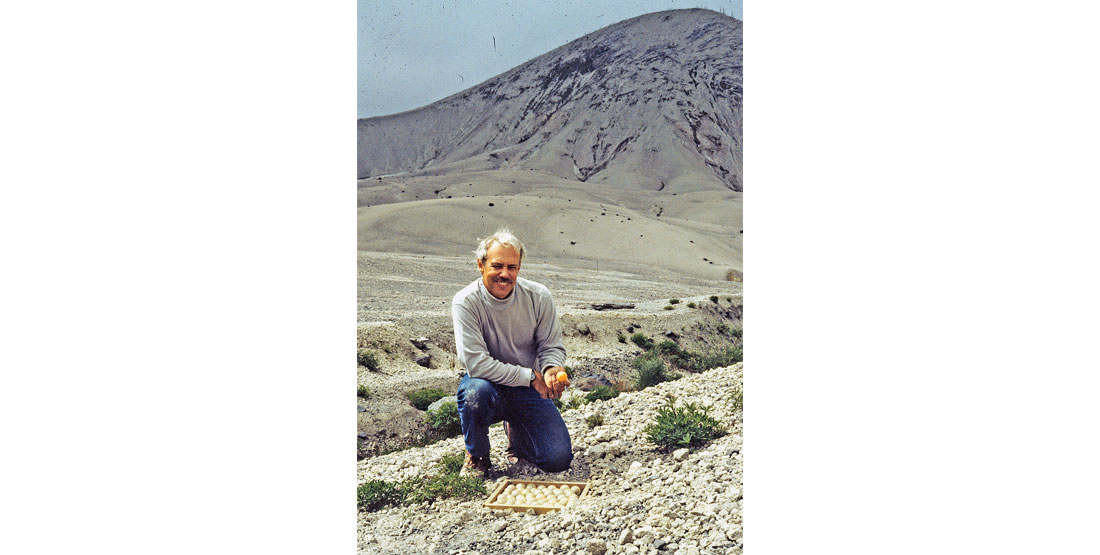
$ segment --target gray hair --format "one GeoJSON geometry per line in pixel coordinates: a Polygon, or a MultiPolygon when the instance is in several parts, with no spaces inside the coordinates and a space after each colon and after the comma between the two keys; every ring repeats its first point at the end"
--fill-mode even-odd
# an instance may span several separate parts
{"type": "Polygon", "coordinates": [[[494,243],[507,246],[519,253],[521,264],[524,257],[525,251],[523,244],[515,236],[510,230],[501,228],[492,235],[487,238],[481,240],[477,248],[474,252],[477,259],[484,263],[487,258],[487,251],[491,248],[494,243]]]}

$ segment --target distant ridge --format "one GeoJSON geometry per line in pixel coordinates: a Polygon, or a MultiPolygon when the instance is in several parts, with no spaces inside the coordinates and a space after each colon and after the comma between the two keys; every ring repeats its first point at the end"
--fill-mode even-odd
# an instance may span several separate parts
{"type": "Polygon", "coordinates": [[[742,191],[742,21],[710,10],[690,9],[646,14],[602,28],[473,87],[422,108],[392,115],[358,120],[359,179],[393,174],[432,175],[500,169],[533,171],[588,184],[668,192],[719,190],[742,191]]]}

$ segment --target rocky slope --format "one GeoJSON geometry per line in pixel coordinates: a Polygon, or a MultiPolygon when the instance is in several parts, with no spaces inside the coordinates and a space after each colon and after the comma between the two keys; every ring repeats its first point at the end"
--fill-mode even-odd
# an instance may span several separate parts
{"type": "MultiPolygon", "coordinates": [[[[494,511],[481,507],[484,499],[464,500],[453,499],[359,514],[358,549],[361,554],[454,553],[474,554],[515,553],[677,553],[681,554],[740,553],[742,549],[741,517],[742,505],[741,410],[733,400],[742,383],[742,363],[718,368],[605,401],[599,401],[562,413],[573,440],[575,458],[571,469],[560,473],[520,472],[511,476],[539,480],[592,481],[591,495],[560,511],[539,515],[494,511]],[[643,430],[668,398],[711,406],[711,415],[725,425],[728,434],[695,451],[660,452],[646,438],[643,430]],[[602,414],[605,424],[592,428],[584,420],[592,414],[602,414]]],[[[429,474],[443,455],[463,452],[461,438],[454,438],[432,445],[374,457],[358,462],[358,483],[374,479],[396,480],[429,474]]],[[[491,456],[499,469],[504,459],[504,437],[499,426],[490,429],[491,456]]],[[[496,485],[488,481],[489,492],[496,485]]]]}
{"type": "Polygon", "coordinates": [[[742,22],[706,9],[687,9],[647,14],[600,29],[476,86],[415,111],[358,120],[359,178],[399,174],[407,176],[442,175],[496,170],[535,171],[571,181],[669,193],[716,190],[742,191],[742,22]]]}

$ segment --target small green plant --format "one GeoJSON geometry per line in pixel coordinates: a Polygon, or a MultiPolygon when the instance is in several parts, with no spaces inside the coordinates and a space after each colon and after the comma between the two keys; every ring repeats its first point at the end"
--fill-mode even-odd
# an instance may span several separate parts
{"type": "Polygon", "coordinates": [[[612,387],[601,385],[592,389],[585,397],[588,402],[607,400],[617,397],[620,392],[612,387]]]}
{"type": "Polygon", "coordinates": [[[733,393],[731,400],[731,412],[743,409],[743,389],[741,385],[739,385],[734,388],[733,393]]]}
{"type": "Polygon", "coordinates": [[[739,345],[720,350],[703,353],[684,351],[674,356],[672,361],[679,367],[692,372],[700,372],[714,368],[728,366],[742,361],[742,349],[739,345]]]}
{"type": "Polygon", "coordinates": [[[473,476],[463,477],[459,475],[464,462],[464,453],[443,455],[436,465],[437,473],[429,476],[408,479],[397,483],[380,480],[372,480],[358,486],[358,510],[369,512],[389,506],[406,505],[434,501],[451,497],[470,498],[488,494],[482,479],[473,476]]]}
{"type": "Polygon", "coordinates": [[[559,413],[565,410],[563,405],[561,401],[559,399],[553,398],[555,399],[551,399],[556,408],[558,409],[559,413]]]}
{"type": "Polygon", "coordinates": [[[589,427],[596,427],[604,424],[604,419],[602,415],[598,414],[594,414],[587,417],[585,421],[589,427]]]}
{"type": "Polygon", "coordinates": [[[678,304],[682,301],[678,298],[673,298],[669,300],[669,304],[673,305],[678,304]]]}
{"type": "Polygon", "coordinates": [[[708,298],[714,303],[717,304],[719,301],[719,297],[715,295],[713,295],[708,298]]]}
{"type": "Polygon", "coordinates": [[[371,392],[367,386],[360,384],[357,389],[357,396],[365,399],[370,397],[371,392]]]}
{"type": "Polygon", "coordinates": [[[710,406],[699,406],[690,402],[677,406],[670,398],[664,407],[659,408],[655,420],[643,429],[650,441],[666,451],[684,447],[695,449],[725,434],[725,427],[709,415],[710,406]]]}
{"type": "Polygon", "coordinates": [[[626,342],[626,336],[621,333],[620,332],[617,336],[618,341],[625,344],[626,342]]]}
{"type": "Polygon", "coordinates": [[[407,393],[407,397],[414,407],[422,411],[427,410],[430,405],[441,398],[447,395],[443,390],[428,388],[407,393]]]}
{"type": "Polygon", "coordinates": [[[732,333],[732,329],[729,325],[724,322],[720,322],[717,326],[717,330],[720,334],[729,335],[732,333]]]}
{"type": "Polygon", "coordinates": [[[636,390],[641,390],[654,385],[679,378],[679,375],[671,375],[666,372],[664,362],[654,354],[650,353],[646,353],[636,358],[633,363],[636,370],[635,381],[634,386],[636,390]]]}
{"type": "Polygon", "coordinates": [[[567,410],[579,408],[584,405],[587,401],[586,397],[578,394],[569,397],[565,404],[565,409],[567,410]]]}
{"type": "Polygon", "coordinates": [[[371,512],[388,506],[397,505],[405,501],[405,493],[397,484],[381,480],[372,480],[360,485],[357,490],[358,502],[358,508],[362,511],[371,512]]]}
{"type": "Polygon", "coordinates": [[[487,495],[487,491],[483,480],[475,476],[460,476],[457,471],[453,473],[443,473],[428,477],[411,479],[403,481],[400,486],[405,493],[405,504],[415,504],[423,502],[433,502],[437,500],[454,497],[463,498],[469,498],[487,495]]]}
{"type": "Polygon", "coordinates": [[[646,336],[639,332],[635,333],[631,336],[631,341],[641,348],[646,351],[653,347],[654,341],[646,336]]]}
{"type": "Polygon", "coordinates": [[[662,308],[665,310],[672,310],[675,308],[671,305],[666,305],[662,308]]]}
{"type": "Polygon", "coordinates": [[[432,429],[449,437],[457,435],[461,433],[461,424],[456,403],[452,402],[445,402],[437,409],[426,413],[427,422],[432,429]]]}
{"type": "Polygon", "coordinates": [[[358,365],[363,366],[372,371],[376,371],[379,370],[379,365],[376,354],[373,351],[365,349],[358,349],[358,365]]]}
{"type": "Polygon", "coordinates": [[[460,472],[465,460],[465,453],[456,453],[454,454],[448,454],[441,457],[437,465],[440,471],[445,474],[456,474],[460,472]]]}
{"type": "Polygon", "coordinates": [[[686,306],[690,308],[696,308],[696,304],[693,302],[688,302],[686,306]]]}

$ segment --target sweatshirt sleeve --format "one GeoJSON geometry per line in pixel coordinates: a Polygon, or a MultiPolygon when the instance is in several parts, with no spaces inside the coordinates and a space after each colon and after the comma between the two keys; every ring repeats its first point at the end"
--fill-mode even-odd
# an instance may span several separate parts
{"type": "Polygon", "coordinates": [[[468,307],[461,303],[452,303],[452,309],[457,357],[465,366],[470,377],[483,379],[506,386],[528,386],[535,376],[531,369],[499,361],[490,356],[480,326],[477,315],[468,307]]]}
{"type": "Polygon", "coordinates": [[[543,295],[538,295],[538,319],[536,331],[537,351],[537,357],[540,370],[553,366],[563,366],[566,356],[561,328],[552,297],[547,289],[543,295]]]}

